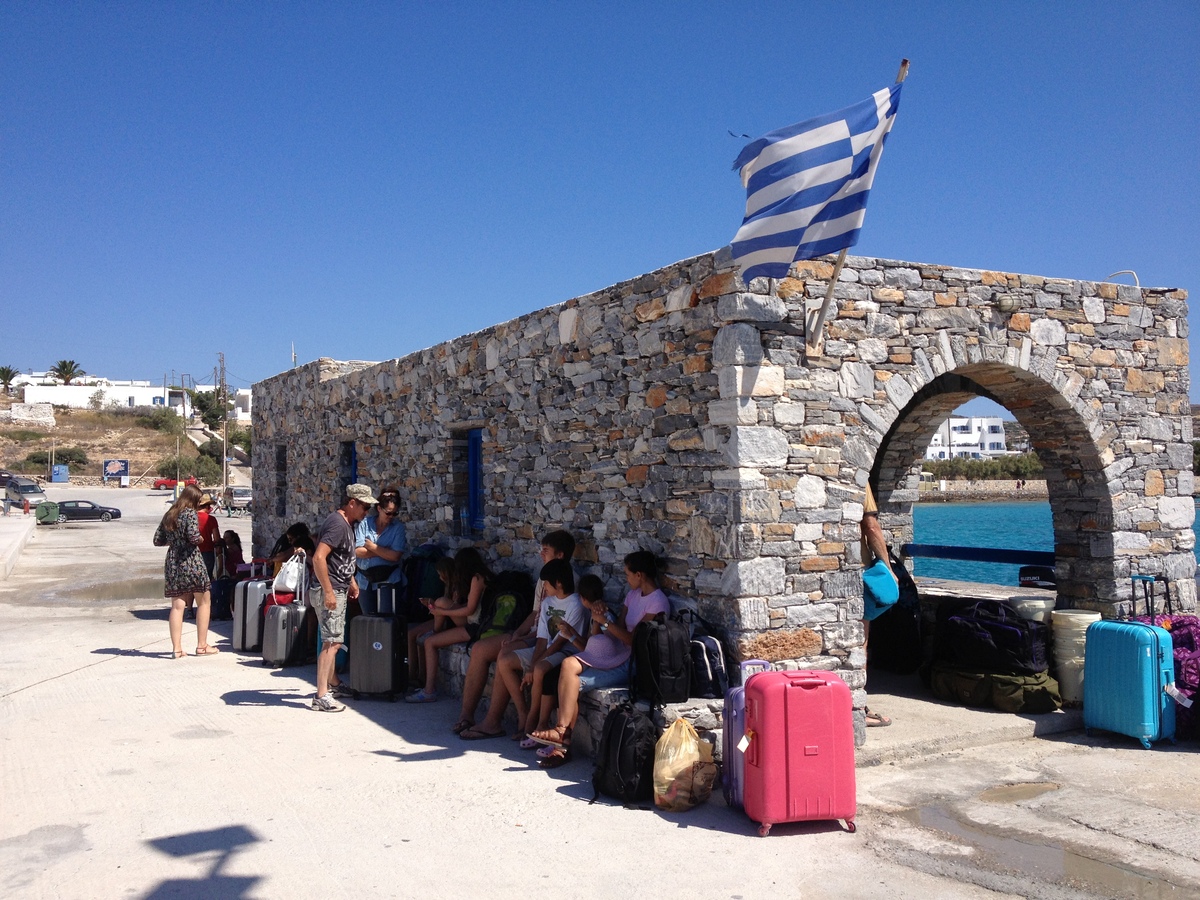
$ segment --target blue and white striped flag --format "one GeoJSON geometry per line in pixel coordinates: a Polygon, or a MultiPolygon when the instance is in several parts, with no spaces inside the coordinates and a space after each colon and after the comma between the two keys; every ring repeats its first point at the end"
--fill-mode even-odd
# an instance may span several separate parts
{"type": "Polygon", "coordinates": [[[865,216],[866,203],[884,144],[898,108],[901,83],[896,83],[853,106],[769,133],[747,145],[734,163],[748,194],[744,221],[731,243],[734,260],[742,269],[742,279],[747,282],[758,276],[785,278],[793,261],[810,259],[855,245],[865,216]]]}

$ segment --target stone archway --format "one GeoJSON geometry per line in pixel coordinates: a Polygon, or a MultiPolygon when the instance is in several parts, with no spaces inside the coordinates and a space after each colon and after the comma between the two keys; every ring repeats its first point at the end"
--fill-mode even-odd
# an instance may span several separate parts
{"type": "Polygon", "coordinates": [[[882,523],[897,544],[912,539],[912,508],[917,499],[921,466],[937,425],[965,401],[980,395],[1008,408],[1026,429],[1044,470],[1054,526],[1056,562],[1061,605],[1104,609],[1118,602],[1129,582],[1130,558],[1119,553],[1114,538],[1114,496],[1127,488],[1118,481],[1110,481],[1105,455],[1118,430],[1101,422],[1088,423],[1055,388],[1032,373],[994,362],[963,366],[933,379],[913,396],[882,439],[870,476],[878,491],[882,523]]]}

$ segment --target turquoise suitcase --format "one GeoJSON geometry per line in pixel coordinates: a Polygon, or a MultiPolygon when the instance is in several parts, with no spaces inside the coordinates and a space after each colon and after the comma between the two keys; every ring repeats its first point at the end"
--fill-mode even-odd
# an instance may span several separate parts
{"type": "Polygon", "coordinates": [[[1174,663],[1171,633],[1159,627],[1136,622],[1098,621],[1089,627],[1086,633],[1083,696],[1085,730],[1100,729],[1138,738],[1147,750],[1153,741],[1164,739],[1175,740],[1175,702],[1166,692],[1166,688],[1174,683],[1174,663]]]}

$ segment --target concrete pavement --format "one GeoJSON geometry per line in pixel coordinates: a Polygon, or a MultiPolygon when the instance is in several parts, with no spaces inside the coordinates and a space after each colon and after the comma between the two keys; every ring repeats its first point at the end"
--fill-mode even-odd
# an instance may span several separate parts
{"type": "MultiPolygon", "coordinates": [[[[336,715],[310,712],[313,667],[271,670],[220,640],[218,657],[170,659],[159,550],[149,537],[166,504],[163,495],[131,490],[115,496],[125,515],[119,522],[40,528],[0,590],[0,696],[1,746],[0,886],[7,897],[184,896],[257,897],[375,896],[422,897],[651,894],[668,897],[989,897],[1194,896],[1200,891],[1194,746],[1145,751],[1123,739],[1070,732],[1051,739],[1010,739],[1032,725],[1017,717],[966,711],[906,695],[904,684],[873,685],[872,703],[896,718],[890,729],[872,729],[859,761],[859,831],[851,836],[830,822],[776,827],[762,840],[749,820],[717,798],[683,816],[628,810],[602,802],[589,807],[591,765],[579,759],[552,773],[541,772],[511,740],[464,743],[448,732],[458,708],[452,701],[417,706],[362,700],[336,715]]],[[[194,625],[186,624],[184,648],[195,649],[194,625]]],[[[248,537],[249,520],[233,519],[231,525],[248,537]]]]}

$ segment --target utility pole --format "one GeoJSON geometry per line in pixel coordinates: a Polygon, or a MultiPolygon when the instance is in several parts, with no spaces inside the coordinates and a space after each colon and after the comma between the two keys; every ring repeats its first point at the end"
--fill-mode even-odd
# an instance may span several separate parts
{"type": "Polygon", "coordinates": [[[219,351],[218,355],[220,375],[219,380],[219,392],[222,415],[222,497],[228,487],[228,446],[227,442],[228,408],[224,353],[219,351]]]}

